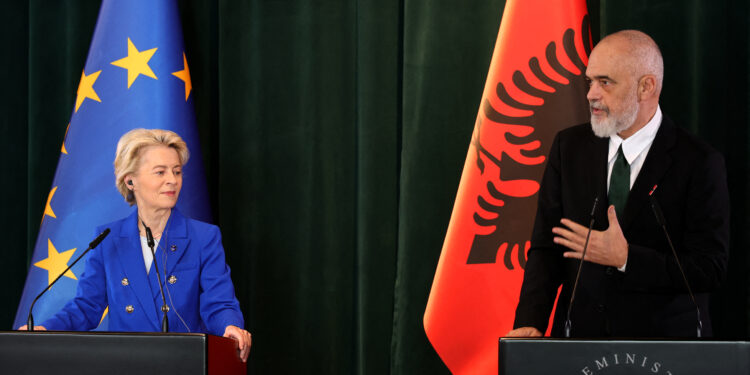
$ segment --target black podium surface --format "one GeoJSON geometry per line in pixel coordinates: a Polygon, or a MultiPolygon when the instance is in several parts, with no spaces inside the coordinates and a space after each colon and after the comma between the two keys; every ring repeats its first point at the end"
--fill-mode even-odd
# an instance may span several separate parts
{"type": "Polygon", "coordinates": [[[499,346],[499,374],[573,374],[582,375],[605,374],[667,374],[675,375],[698,374],[750,374],[750,343],[743,341],[690,341],[668,340],[623,340],[533,339],[501,338],[499,346]]]}
{"type": "Polygon", "coordinates": [[[130,375],[159,374],[203,375],[208,374],[246,374],[246,364],[242,363],[236,351],[237,344],[234,340],[205,334],[157,333],[71,332],[36,332],[15,331],[11,332],[0,332],[0,374],[126,374],[130,375]]]}

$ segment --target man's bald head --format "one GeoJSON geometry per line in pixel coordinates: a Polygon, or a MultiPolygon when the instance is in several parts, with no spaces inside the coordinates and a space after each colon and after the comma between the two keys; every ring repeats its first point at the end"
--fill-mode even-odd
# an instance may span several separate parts
{"type": "Polygon", "coordinates": [[[647,124],[657,110],[663,79],[663,61],[658,46],[647,34],[633,30],[625,30],[607,36],[592,50],[586,72],[586,76],[590,85],[587,97],[590,104],[592,130],[597,136],[606,137],[616,134],[625,139],[647,124]]]}
{"type": "Polygon", "coordinates": [[[607,36],[600,41],[597,47],[603,46],[612,47],[619,52],[619,60],[623,68],[628,70],[632,74],[634,79],[637,80],[646,75],[653,75],[656,79],[656,87],[657,97],[660,92],[663,84],[664,67],[662,54],[658,46],[652,38],[643,32],[635,30],[623,30],[607,36]]]}

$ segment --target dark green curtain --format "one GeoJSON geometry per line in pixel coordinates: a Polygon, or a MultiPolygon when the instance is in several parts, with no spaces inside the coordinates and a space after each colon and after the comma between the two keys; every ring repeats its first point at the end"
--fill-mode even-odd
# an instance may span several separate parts
{"type": "Polygon", "coordinates": [[[727,164],[731,204],[731,247],[728,279],[712,301],[712,322],[717,335],[724,338],[748,338],[748,272],[750,265],[747,250],[750,243],[748,232],[750,224],[746,218],[750,208],[749,192],[750,130],[748,86],[750,79],[750,64],[748,60],[748,50],[750,46],[750,12],[746,0],[732,0],[717,2],[691,0],[687,2],[638,0],[634,1],[613,1],[601,0],[601,30],[603,35],[625,28],[640,29],[650,34],[661,47],[665,64],[665,80],[661,100],[662,110],[680,125],[701,137],[723,153],[727,164]]]}
{"type": "MultiPolygon", "coordinates": [[[[376,1],[184,1],[180,4],[196,108],[215,221],[222,227],[228,262],[254,343],[249,366],[251,373],[402,374],[449,373],[427,341],[422,326],[422,317],[449,218],[505,1],[388,0],[376,1]]],[[[662,108],[669,116],[722,151],[728,165],[732,204],[732,250],[728,280],[714,298],[714,330],[720,338],[746,338],[750,332],[747,247],[750,122],[748,112],[750,11],[745,1],[588,1],[594,39],[623,28],[638,28],[652,35],[663,49],[666,69],[662,108]]],[[[33,247],[99,8],[100,0],[33,1],[0,4],[0,38],[4,51],[0,66],[4,88],[0,91],[2,203],[0,219],[5,236],[0,258],[0,329],[10,329],[33,247]]]]}

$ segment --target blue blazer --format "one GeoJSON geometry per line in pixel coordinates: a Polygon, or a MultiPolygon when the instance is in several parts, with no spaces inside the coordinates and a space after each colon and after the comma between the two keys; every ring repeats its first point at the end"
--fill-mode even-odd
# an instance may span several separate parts
{"type": "MultiPolygon", "coordinates": [[[[50,330],[89,330],[98,327],[105,308],[109,307],[109,331],[161,331],[162,301],[154,265],[146,272],[139,235],[136,211],[128,217],[97,228],[97,234],[109,227],[112,233],[98,246],[87,255],[85,270],[78,283],[76,295],[56,315],[40,324],[50,330]]],[[[170,332],[201,332],[222,336],[227,325],[244,328],[244,321],[230,276],[230,270],[225,260],[220,231],[217,226],[186,218],[177,209],[173,209],[155,253],[169,310],[168,315],[170,332]]]]}

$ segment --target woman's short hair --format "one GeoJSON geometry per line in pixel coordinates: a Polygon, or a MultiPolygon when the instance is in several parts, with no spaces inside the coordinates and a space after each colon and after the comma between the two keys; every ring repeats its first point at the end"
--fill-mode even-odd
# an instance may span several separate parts
{"type": "Polygon", "coordinates": [[[174,132],[168,130],[156,129],[146,129],[139,128],[130,131],[123,135],[118,142],[114,164],[115,179],[116,187],[130,205],[135,204],[135,198],[132,191],[126,185],[125,177],[130,174],[134,174],[140,166],[140,158],[144,149],[150,146],[156,146],[160,145],[172,148],[176,150],[181,164],[185,165],[189,158],[189,152],[186,144],[180,136],[174,132]]]}

